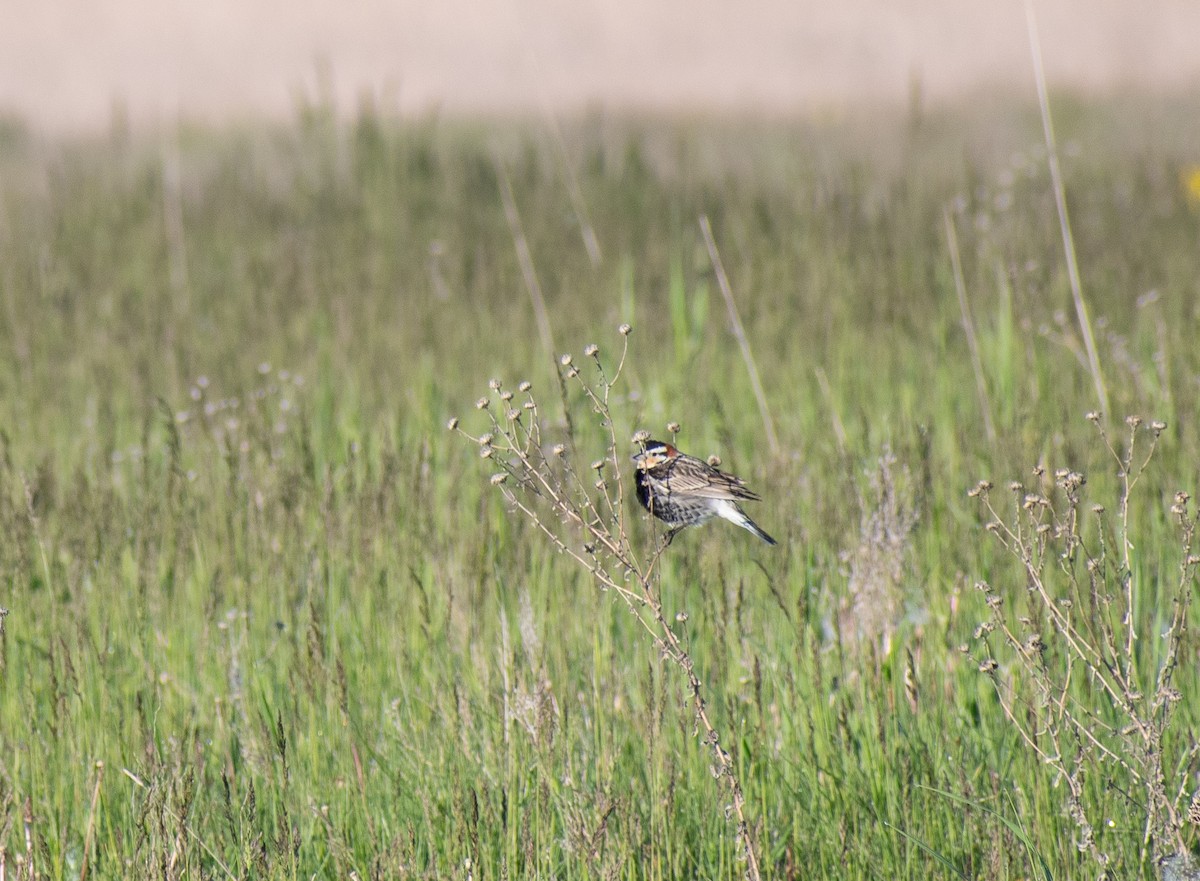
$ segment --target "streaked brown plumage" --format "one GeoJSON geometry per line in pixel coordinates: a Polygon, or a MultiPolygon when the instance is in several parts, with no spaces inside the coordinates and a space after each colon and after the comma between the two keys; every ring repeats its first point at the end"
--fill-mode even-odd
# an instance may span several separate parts
{"type": "Polygon", "coordinates": [[[777,542],[756,524],[741,508],[738,501],[759,501],[759,496],[748,489],[743,481],[699,459],[681,453],[670,444],[652,440],[647,442],[644,451],[633,457],[636,467],[636,491],[639,502],[652,514],[668,525],[673,531],[720,517],[748,530],[772,546],[777,542]]]}

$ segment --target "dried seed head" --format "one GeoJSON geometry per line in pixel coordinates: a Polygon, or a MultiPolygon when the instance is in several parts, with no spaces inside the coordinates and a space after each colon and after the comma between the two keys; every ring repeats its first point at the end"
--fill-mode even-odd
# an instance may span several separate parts
{"type": "Polygon", "coordinates": [[[519,382],[518,389],[522,393],[530,391],[532,387],[531,383],[527,380],[519,382]]]}
{"type": "Polygon", "coordinates": [[[534,410],[537,406],[531,401],[527,401],[522,405],[524,409],[529,410],[534,410]]]}
{"type": "Polygon", "coordinates": [[[483,410],[487,409],[489,405],[489,401],[486,397],[482,397],[476,401],[476,406],[475,404],[477,410],[483,410]]]}
{"type": "Polygon", "coordinates": [[[1137,429],[1143,422],[1142,417],[1135,415],[1126,416],[1125,423],[1132,429],[1137,429]]]}
{"type": "Polygon", "coordinates": [[[1156,420],[1151,423],[1150,427],[1156,436],[1160,434],[1165,430],[1167,426],[1166,422],[1158,420],[1156,420]]]}
{"type": "Polygon", "coordinates": [[[968,492],[968,496],[973,498],[984,494],[990,490],[994,485],[988,480],[980,480],[973,489],[968,492]]]}
{"type": "Polygon", "coordinates": [[[619,326],[618,331],[622,336],[627,336],[632,333],[632,329],[631,325],[627,323],[624,323],[619,326]]]}
{"type": "Polygon", "coordinates": [[[562,444],[555,444],[552,449],[552,454],[557,457],[561,457],[565,455],[566,447],[562,444]]]}
{"type": "Polygon", "coordinates": [[[591,463],[591,469],[594,470],[599,471],[603,469],[606,463],[604,459],[597,459],[591,463]]]}
{"type": "Polygon", "coordinates": [[[573,378],[579,375],[579,369],[571,365],[566,372],[566,376],[569,378],[573,378]]]}
{"type": "Polygon", "coordinates": [[[720,466],[722,461],[719,456],[714,454],[707,457],[707,463],[711,466],[715,468],[720,466]]]}
{"type": "Polygon", "coordinates": [[[505,473],[495,473],[490,479],[491,485],[498,486],[506,482],[509,476],[505,473]]]}
{"type": "Polygon", "coordinates": [[[490,458],[493,454],[493,448],[489,446],[481,449],[480,454],[481,458],[485,459],[490,458]]]}
{"type": "Polygon", "coordinates": [[[588,344],[583,351],[585,356],[592,357],[596,356],[598,354],[599,348],[596,344],[588,344]]]}
{"type": "Polygon", "coordinates": [[[1038,465],[1033,467],[1032,473],[1036,476],[1040,478],[1044,476],[1046,472],[1045,466],[1038,465]]]}
{"type": "Polygon", "coordinates": [[[1010,483],[1010,490],[1015,493],[1021,493],[1024,489],[1023,485],[1019,481],[1014,481],[1010,483]]]}
{"type": "Polygon", "coordinates": [[[1088,411],[1085,416],[1086,419],[1094,423],[1098,423],[1100,419],[1100,413],[1097,411],[1088,411]]]}
{"type": "Polygon", "coordinates": [[[684,623],[688,621],[689,617],[688,613],[684,611],[679,611],[675,617],[677,622],[684,623]]]}
{"type": "Polygon", "coordinates": [[[675,421],[670,421],[672,422],[668,422],[666,428],[669,433],[673,434],[677,434],[681,431],[681,427],[679,423],[675,421]]]}
{"type": "Polygon", "coordinates": [[[986,674],[993,674],[998,668],[998,664],[994,659],[988,658],[979,665],[979,672],[986,674]]]}
{"type": "Polygon", "coordinates": [[[511,401],[514,396],[513,392],[506,390],[500,394],[501,400],[505,402],[511,401]]]}
{"type": "Polygon", "coordinates": [[[447,423],[447,429],[453,431],[457,429],[459,425],[459,421],[458,417],[451,417],[447,423]]]}
{"type": "Polygon", "coordinates": [[[491,445],[494,439],[494,435],[491,433],[486,433],[478,439],[478,442],[481,446],[486,447],[491,445]]]}
{"type": "Polygon", "coordinates": [[[509,409],[506,414],[509,421],[515,421],[519,419],[521,414],[521,411],[517,409],[509,409]]]}
{"type": "Polygon", "coordinates": [[[1102,515],[1105,511],[1105,507],[1101,504],[1094,504],[1092,507],[1092,512],[1098,515],[1102,515]]]}
{"type": "Polygon", "coordinates": [[[651,436],[649,432],[645,430],[637,430],[632,437],[632,443],[637,444],[644,444],[650,440],[651,436]]]}
{"type": "Polygon", "coordinates": [[[563,354],[560,359],[560,363],[563,367],[567,367],[571,365],[573,360],[572,356],[568,353],[569,354],[563,354]]]}
{"type": "Polygon", "coordinates": [[[490,389],[494,391],[499,391],[502,385],[501,381],[496,378],[492,378],[488,384],[490,389]]]}
{"type": "Polygon", "coordinates": [[[595,489],[602,491],[605,487],[605,482],[602,478],[595,480],[594,485],[595,489]]]}

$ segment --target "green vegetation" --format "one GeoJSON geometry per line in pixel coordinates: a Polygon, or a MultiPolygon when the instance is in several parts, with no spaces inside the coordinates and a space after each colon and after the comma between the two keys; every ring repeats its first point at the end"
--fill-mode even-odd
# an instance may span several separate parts
{"type": "MultiPolygon", "coordinates": [[[[1111,855],[1111,878],[1155,878],[1144,848],[1147,796],[1116,763],[1098,763],[1079,784],[1093,839],[1086,843],[1057,766],[1038,757],[1001,705],[1027,672],[1012,646],[974,639],[995,595],[1037,616],[1022,566],[984,527],[990,518],[967,493],[984,477],[1006,519],[1010,479],[1051,497],[1057,468],[1086,474],[1080,510],[1121,508],[1116,461],[1084,414],[1099,407],[1072,302],[1036,109],[982,108],[823,124],[582,119],[555,136],[540,122],[494,126],[384,120],[367,111],[345,124],[318,106],[285,130],[180,130],[177,137],[45,143],[16,130],[0,144],[0,607],[0,866],[17,878],[738,878],[744,871],[724,788],[695,729],[688,685],[620,599],[507,506],[478,450],[444,427],[452,415],[476,436],[488,428],[473,406],[492,376],[534,384],[545,442],[567,440],[554,356],[596,343],[606,366],[620,357],[619,323],[632,324],[628,358],[611,403],[617,440],[680,420],[679,446],[700,457],[715,452],[765,498],[751,513],[781,544],[772,549],[723,522],[682,533],[660,560],[662,607],[691,658],[743,792],[757,856],[766,878],[1095,878],[1098,851],[1111,855]],[[782,449],[773,455],[698,223],[707,214],[755,357],[782,449]],[[550,324],[540,330],[504,197],[506,179],[550,324]],[[952,270],[946,220],[953,224],[977,346],[978,382],[952,270]]],[[[1199,116],[1182,100],[1169,108],[1055,103],[1075,247],[1110,402],[1100,421],[1119,447],[1129,413],[1167,423],[1128,508],[1136,660],[1152,700],[1182,563],[1176,491],[1196,491],[1200,204],[1188,203],[1199,116]]],[[[1161,741],[1167,792],[1186,808],[1194,785],[1200,698],[1195,630],[1179,631],[1174,715],[1161,741]]],[[[582,469],[605,452],[588,401],[568,385],[582,469]]],[[[1119,729],[1121,717],[1077,671],[1070,699],[1119,729]]],[[[656,534],[630,507],[631,545],[649,554],[656,534]]],[[[1114,544],[1105,576],[1122,585],[1122,553],[1114,544]]],[[[1090,519],[1079,540],[1100,540],[1090,519]]]]}

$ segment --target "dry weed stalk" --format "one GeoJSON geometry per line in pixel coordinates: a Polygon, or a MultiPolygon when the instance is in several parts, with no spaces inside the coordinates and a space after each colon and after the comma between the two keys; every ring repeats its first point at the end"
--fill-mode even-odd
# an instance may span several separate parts
{"type": "MultiPolygon", "coordinates": [[[[695,733],[711,752],[713,777],[728,788],[730,800],[725,807],[726,817],[735,821],[737,843],[751,881],[761,878],[756,852],[745,815],[745,800],[731,754],[721,746],[719,734],[711,719],[693,658],[665,615],[660,597],[657,564],[667,543],[660,540],[648,555],[637,552],[631,542],[622,471],[629,458],[619,447],[609,402],[625,365],[631,326],[621,325],[622,351],[612,375],[606,372],[596,344],[584,348],[590,379],[569,354],[559,360],[562,389],[579,388],[604,441],[604,454],[581,469],[574,426],[588,422],[567,418],[567,444],[544,441],[539,405],[529,382],[521,382],[513,392],[496,379],[489,383],[490,393],[475,404],[490,422],[490,430],[477,437],[462,429],[456,417],[447,426],[478,445],[481,457],[498,467],[490,480],[514,510],[525,517],[558,549],[590,572],[599,588],[617,594],[649,634],[661,658],[676,666],[686,677],[695,733]]],[[[650,439],[643,430],[632,437],[635,445],[650,439]]],[[[564,393],[563,405],[569,417],[571,406],[564,393]]]]}
{"type": "Polygon", "coordinates": [[[1179,558],[1172,587],[1153,582],[1153,560],[1144,567],[1136,557],[1138,527],[1129,502],[1152,457],[1165,424],[1129,417],[1123,450],[1114,445],[1095,413],[1089,413],[1108,457],[1116,464],[1119,489],[1115,517],[1100,504],[1084,505],[1085,475],[1065,468],[1048,476],[1043,468],[1034,469],[1037,487],[1011,483],[1012,506],[1004,515],[996,509],[989,482],[981,481],[972,492],[987,514],[986,529],[1023,568],[1025,597],[979,582],[990,613],[975,631],[975,646],[965,646],[993,682],[1006,715],[1029,749],[1065,783],[1065,811],[1079,830],[1075,845],[1098,864],[1102,879],[1119,870],[1107,842],[1097,835],[1099,807],[1085,785],[1090,778],[1122,793],[1132,808],[1144,816],[1138,860],[1140,874],[1151,857],[1159,870],[1186,852],[1183,835],[1188,818],[1187,783],[1200,751],[1196,742],[1180,756],[1164,754],[1164,738],[1182,694],[1174,685],[1199,558],[1193,551],[1198,519],[1185,492],[1176,493],[1170,512],[1179,530],[1179,558]],[[1138,616],[1140,591],[1170,589],[1170,615],[1162,634],[1152,632],[1138,616]],[[1013,660],[1003,665],[997,637],[1013,660]]]}

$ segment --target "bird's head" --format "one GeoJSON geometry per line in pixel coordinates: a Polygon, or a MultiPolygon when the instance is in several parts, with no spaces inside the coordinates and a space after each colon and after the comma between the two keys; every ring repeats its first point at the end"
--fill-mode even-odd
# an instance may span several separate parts
{"type": "Polygon", "coordinates": [[[638,470],[647,470],[655,467],[679,455],[678,450],[668,443],[651,440],[646,442],[643,451],[631,458],[638,470]]]}

